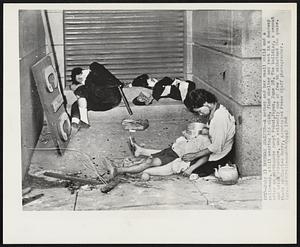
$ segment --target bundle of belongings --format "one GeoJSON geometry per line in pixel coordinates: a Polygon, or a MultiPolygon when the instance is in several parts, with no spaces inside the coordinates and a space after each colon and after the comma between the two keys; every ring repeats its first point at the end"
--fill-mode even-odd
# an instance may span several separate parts
{"type": "Polygon", "coordinates": [[[170,98],[175,100],[182,101],[189,109],[190,103],[187,96],[189,92],[195,89],[195,83],[189,80],[183,80],[176,78],[173,79],[169,77],[165,77],[160,80],[154,78],[150,78],[148,74],[142,74],[133,80],[132,85],[134,87],[144,87],[152,90],[152,95],[146,92],[142,92],[132,101],[136,105],[148,105],[152,103],[153,99],[157,101],[162,98],[170,98]]]}
{"type": "Polygon", "coordinates": [[[148,105],[152,103],[153,99],[152,95],[147,92],[140,92],[140,93],[137,97],[133,99],[133,104],[138,105],[148,105]]]}
{"type": "Polygon", "coordinates": [[[122,121],[122,125],[125,130],[136,130],[140,131],[144,130],[149,127],[149,121],[146,119],[125,119],[122,121]]]}

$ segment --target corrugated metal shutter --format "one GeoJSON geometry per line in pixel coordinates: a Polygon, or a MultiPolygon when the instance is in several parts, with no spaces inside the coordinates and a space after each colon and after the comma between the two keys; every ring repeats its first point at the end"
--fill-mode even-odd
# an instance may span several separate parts
{"type": "Polygon", "coordinates": [[[79,66],[87,69],[91,62],[96,61],[102,64],[114,74],[118,78],[122,81],[127,83],[132,81],[135,77],[144,73],[159,79],[165,76],[176,77],[183,77],[184,60],[184,12],[171,10],[139,11],[100,10],[90,11],[82,10],[78,11],[71,10],[69,11],[64,11],[64,31],[66,79],[70,81],[70,73],[73,68],[79,66]]]}

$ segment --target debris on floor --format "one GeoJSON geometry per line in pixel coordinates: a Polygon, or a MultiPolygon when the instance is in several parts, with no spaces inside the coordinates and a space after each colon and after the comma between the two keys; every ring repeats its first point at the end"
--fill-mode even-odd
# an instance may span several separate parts
{"type": "Polygon", "coordinates": [[[62,174],[50,172],[45,172],[44,175],[47,176],[64,180],[75,182],[83,185],[90,184],[94,185],[103,184],[103,183],[105,184],[107,183],[103,180],[101,181],[94,179],[84,178],[76,176],[70,176],[62,174]]]}
{"type": "Polygon", "coordinates": [[[22,202],[22,204],[23,206],[42,197],[43,196],[45,195],[43,194],[37,194],[37,195],[29,197],[23,197],[22,202]]]}
{"type": "Polygon", "coordinates": [[[31,192],[32,188],[31,187],[27,187],[23,189],[22,192],[22,196],[23,196],[31,192]]]}

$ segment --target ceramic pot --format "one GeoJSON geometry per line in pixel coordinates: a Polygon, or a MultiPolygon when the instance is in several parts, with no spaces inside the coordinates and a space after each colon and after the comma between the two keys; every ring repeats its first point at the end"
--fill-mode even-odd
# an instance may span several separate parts
{"type": "Polygon", "coordinates": [[[215,169],[215,175],[223,184],[227,184],[229,185],[237,183],[238,179],[238,173],[237,168],[235,164],[229,166],[227,163],[224,167],[219,166],[218,169],[215,169]]]}

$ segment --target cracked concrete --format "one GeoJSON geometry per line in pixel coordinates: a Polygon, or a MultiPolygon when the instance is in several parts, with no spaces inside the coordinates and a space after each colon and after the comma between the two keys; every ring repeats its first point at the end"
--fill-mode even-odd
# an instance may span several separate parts
{"type": "MultiPolygon", "coordinates": [[[[151,210],[172,209],[183,209],[187,210],[194,209],[219,209],[223,210],[228,209],[259,209],[261,206],[260,193],[259,189],[260,185],[260,180],[256,178],[246,181],[241,179],[237,185],[226,186],[219,184],[215,181],[207,181],[199,179],[195,181],[190,181],[186,178],[174,175],[169,177],[160,178],[156,177],[146,182],[136,178],[135,181],[126,182],[122,182],[110,192],[106,194],[100,192],[100,186],[91,189],[84,187],[79,190],[76,206],[76,210],[138,210],[147,209],[151,210]],[[249,196],[248,192],[252,192],[249,196]]],[[[22,207],[25,210],[73,210],[75,201],[76,194],[71,194],[67,188],[58,185],[55,187],[41,187],[35,186],[28,196],[43,193],[45,196],[22,207]]]]}
{"type": "MultiPolygon", "coordinates": [[[[150,127],[143,131],[131,132],[124,130],[121,124],[122,119],[129,117],[125,107],[118,107],[106,112],[89,112],[91,127],[87,129],[82,129],[72,138],[64,155],[60,157],[53,148],[53,143],[45,125],[33,155],[28,175],[27,186],[32,186],[32,191],[26,197],[32,196],[43,193],[44,196],[23,206],[23,210],[73,210],[75,201],[76,193],[72,194],[66,187],[65,181],[43,176],[44,171],[49,171],[61,173],[69,173],[80,172],[82,177],[97,178],[95,171],[90,168],[94,165],[100,173],[104,173],[105,169],[100,161],[103,156],[113,161],[116,166],[122,165],[124,158],[132,157],[127,142],[129,136],[133,136],[137,142],[150,148],[161,149],[171,144],[181,133],[187,123],[195,120],[193,115],[187,111],[183,105],[178,102],[167,99],[163,101],[155,102],[149,106],[135,106],[131,104],[134,115],[129,118],[137,119],[149,119],[150,127]]],[[[261,209],[261,179],[257,177],[240,178],[236,185],[222,185],[215,179],[206,180],[201,178],[193,181],[179,175],[174,175],[166,177],[153,177],[148,181],[144,181],[138,176],[123,176],[120,183],[106,195],[100,191],[101,185],[91,188],[84,186],[79,189],[75,210],[138,210],[147,209],[151,210],[174,209],[192,209],[207,210],[216,209],[222,210],[229,209],[261,209]]],[[[130,102],[135,93],[127,97],[130,102]]]]}

